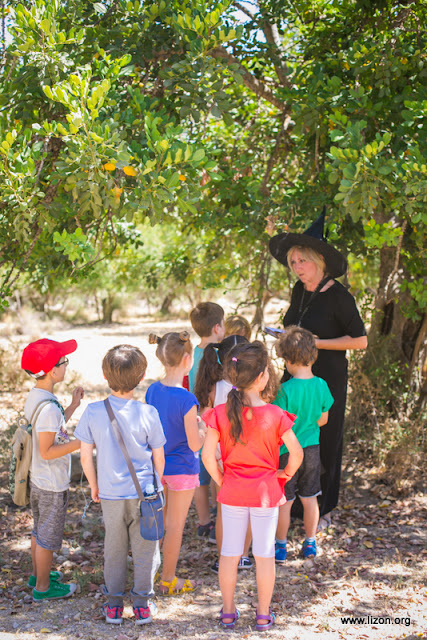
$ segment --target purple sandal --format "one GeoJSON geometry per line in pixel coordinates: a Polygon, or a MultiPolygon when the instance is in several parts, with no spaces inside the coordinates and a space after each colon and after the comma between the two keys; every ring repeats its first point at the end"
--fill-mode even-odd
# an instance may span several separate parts
{"type": "Polygon", "coordinates": [[[265,615],[259,614],[256,615],[256,622],[257,620],[256,629],[258,631],[262,631],[266,630],[270,628],[274,625],[275,621],[275,615],[270,608],[269,613],[269,615],[265,615]],[[258,620],[268,620],[267,624],[258,624],[258,620]]]}
{"type": "Polygon", "coordinates": [[[240,617],[240,612],[236,609],[234,613],[224,613],[222,608],[220,614],[220,623],[223,628],[230,629],[234,629],[236,622],[240,617]],[[223,621],[225,619],[230,619],[233,621],[227,623],[223,621]]]}

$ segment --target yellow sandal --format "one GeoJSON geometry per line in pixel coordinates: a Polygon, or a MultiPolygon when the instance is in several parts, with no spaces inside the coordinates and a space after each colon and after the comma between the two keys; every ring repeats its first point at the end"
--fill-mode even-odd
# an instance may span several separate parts
{"type": "Polygon", "coordinates": [[[181,594],[192,592],[196,590],[198,585],[192,583],[189,579],[185,579],[183,584],[181,588],[177,590],[176,587],[178,583],[178,578],[175,576],[171,582],[161,580],[159,593],[163,596],[172,596],[183,595],[181,594]],[[162,590],[161,587],[166,587],[168,590],[162,590]]]}

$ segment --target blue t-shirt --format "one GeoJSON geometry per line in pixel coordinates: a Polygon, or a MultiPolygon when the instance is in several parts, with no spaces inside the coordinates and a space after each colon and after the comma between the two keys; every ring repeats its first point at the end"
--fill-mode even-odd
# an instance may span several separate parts
{"type": "MultiPolygon", "coordinates": [[[[88,444],[95,444],[97,452],[97,473],[100,498],[112,500],[139,498],[136,489],[120,447],[115,437],[109,417],[103,401],[98,401],[88,405],[83,414],[74,433],[75,437],[88,444]]],[[[158,413],[155,408],[132,399],[124,399],[110,395],[109,400],[116,418],[142,490],[144,491],[146,485],[153,482],[153,466],[151,449],[156,449],[161,447],[165,444],[166,440],[158,413]]],[[[157,475],[158,488],[163,488],[157,475]]]]}
{"type": "MultiPolygon", "coordinates": [[[[323,413],[330,410],[334,400],[326,382],[321,378],[315,376],[309,379],[291,378],[280,386],[278,392],[277,396],[272,403],[297,416],[293,426],[293,430],[302,448],[319,444],[320,433],[320,429],[317,423],[323,413]]],[[[280,454],[288,452],[286,445],[281,445],[280,454]]]]}
{"type": "Polygon", "coordinates": [[[194,391],[195,385],[198,369],[204,353],[204,349],[203,349],[198,346],[196,346],[194,350],[193,357],[193,365],[188,375],[189,381],[189,390],[192,394],[194,391]]]}
{"type": "Polygon", "coordinates": [[[197,399],[193,394],[181,387],[172,387],[164,385],[159,381],[152,384],[148,389],[146,395],[146,403],[157,408],[166,438],[165,451],[165,468],[164,475],[175,475],[198,474],[200,470],[199,454],[192,451],[188,444],[184,423],[184,417],[193,406],[199,407],[197,399]]]}

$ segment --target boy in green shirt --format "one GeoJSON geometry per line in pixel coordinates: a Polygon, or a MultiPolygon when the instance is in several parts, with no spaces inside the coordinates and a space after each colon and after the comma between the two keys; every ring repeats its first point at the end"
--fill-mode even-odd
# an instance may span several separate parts
{"type": "MultiPolygon", "coordinates": [[[[329,410],[334,401],[327,384],[323,379],[313,375],[312,366],[317,358],[317,350],[313,334],[308,330],[295,326],[290,326],[276,344],[277,355],[284,358],[287,371],[292,377],[280,386],[277,396],[273,403],[297,416],[293,430],[304,452],[303,462],[293,478],[286,483],[284,491],[287,503],[279,508],[279,518],[276,536],[276,564],[283,564],[287,556],[287,535],[290,524],[290,516],[292,505],[297,493],[303,505],[305,538],[301,552],[305,558],[317,556],[315,537],[319,519],[319,510],[317,496],[321,494],[320,479],[320,458],[319,445],[320,427],[327,423],[329,410]]],[[[284,444],[280,450],[279,468],[286,468],[288,452],[284,444]]]]}

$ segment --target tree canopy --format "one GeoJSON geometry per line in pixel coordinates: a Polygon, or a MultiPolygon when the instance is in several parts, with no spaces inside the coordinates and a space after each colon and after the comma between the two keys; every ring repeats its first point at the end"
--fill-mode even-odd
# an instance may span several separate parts
{"type": "Polygon", "coordinates": [[[326,204],[329,240],[352,257],[362,288],[367,286],[366,273],[375,272],[376,287],[374,333],[394,336],[392,343],[411,370],[420,365],[420,353],[425,355],[426,303],[424,246],[427,217],[427,83],[426,36],[427,6],[420,0],[273,0],[245,2],[194,0],[172,1],[108,0],[93,3],[85,0],[30,0],[24,4],[3,0],[0,99],[0,272],[4,297],[9,296],[22,273],[44,278],[64,275],[79,278],[128,240],[123,229],[147,219],[177,233],[180,249],[168,254],[182,283],[197,275],[200,286],[245,282],[249,296],[261,304],[283,284],[283,272],[273,265],[267,249],[268,233],[306,229],[326,204]]]}

